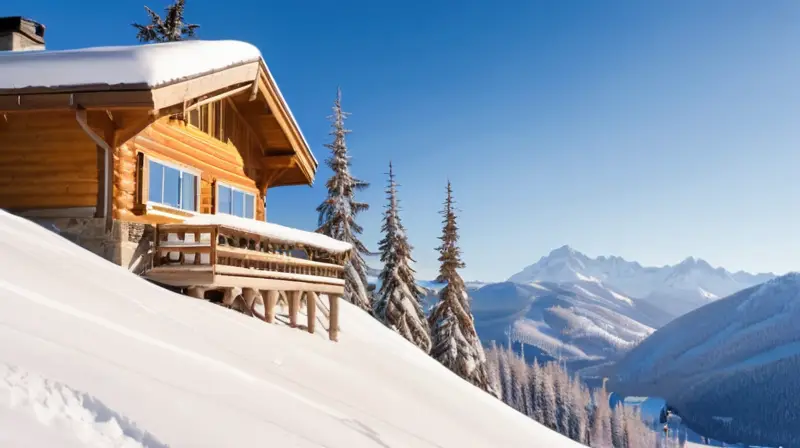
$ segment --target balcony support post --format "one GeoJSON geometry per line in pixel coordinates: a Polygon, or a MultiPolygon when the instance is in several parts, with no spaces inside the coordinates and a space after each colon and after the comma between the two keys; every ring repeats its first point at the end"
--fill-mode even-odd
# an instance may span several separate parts
{"type": "Polygon", "coordinates": [[[307,329],[309,333],[314,334],[315,332],[316,315],[317,295],[314,291],[306,291],[307,313],[307,329]]]}

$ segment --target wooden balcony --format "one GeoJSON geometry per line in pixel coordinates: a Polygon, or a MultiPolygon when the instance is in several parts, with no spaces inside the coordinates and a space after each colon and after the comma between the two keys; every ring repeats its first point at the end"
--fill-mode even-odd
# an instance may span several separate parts
{"type": "Polygon", "coordinates": [[[344,293],[344,269],[349,253],[331,253],[324,248],[285,241],[223,225],[163,224],[157,226],[155,250],[152,266],[143,276],[158,283],[180,288],[193,297],[209,300],[259,318],[271,323],[275,321],[275,306],[280,299],[288,305],[290,326],[297,327],[297,311],[305,303],[308,319],[307,330],[314,334],[319,295],[324,294],[328,299],[328,309],[321,308],[321,312],[329,318],[329,337],[336,341],[338,329],[338,300],[344,293]]]}

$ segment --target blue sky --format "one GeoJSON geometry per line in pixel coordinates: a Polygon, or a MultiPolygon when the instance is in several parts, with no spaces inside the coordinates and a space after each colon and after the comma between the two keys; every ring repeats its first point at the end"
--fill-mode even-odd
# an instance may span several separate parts
{"type": "MultiPolygon", "coordinates": [[[[435,275],[441,204],[447,179],[452,181],[459,208],[465,279],[502,280],[559,246],[568,244],[590,255],[612,254],[654,265],[674,263],[692,254],[733,270],[786,272],[800,267],[800,2],[785,0],[762,2],[729,0],[640,2],[636,1],[414,1],[399,2],[298,0],[289,2],[187,0],[187,20],[200,24],[200,38],[245,40],[259,46],[319,161],[325,159],[329,111],[338,84],[343,88],[343,106],[350,113],[352,172],[373,185],[360,198],[373,206],[362,218],[365,242],[374,249],[378,240],[388,160],[395,162],[404,216],[422,279],[435,275]]],[[[25,15],[46,24],[49,49],[136,43],[131,21],[146,21],[143,3],[160,12],[168,0],[84,0],[80,2],[3,0],[0,15],[25,15]]],[[[313,230],[329,170],[320,168],[315,188],[287,187],[269,191],[269,220],[287,225],[313,230]]]]}

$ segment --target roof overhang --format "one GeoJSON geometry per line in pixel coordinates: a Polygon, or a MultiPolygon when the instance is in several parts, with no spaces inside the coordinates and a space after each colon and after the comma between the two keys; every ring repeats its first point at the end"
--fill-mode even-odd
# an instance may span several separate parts
{"type": "MultiPolygon", "coordinates": [[[[277,185],[312,184],[318,164],[291,111],[263,59],[258,60],[244,63],[156,87],[150,87],[145,84],[102,84],[50,87],[28,87],[17,89],[0,89],[0,114],[5,114],[71,110],[76,109],[107,111],[137,111],[155,117],[179,113],[197,102],[213,97],[223,98],[227,92],[236,94],[240,101],[257,102],[261,103],[260,109],[273,116],[285,136],[288,146],[268,153],[268,143],[258,131],[266,162],[278,156],[282,163],[269,167],[277,185]],[[276,176],[290,168],[302,171],[302,180],[295,175],[279,182],[276,176]]],[[[258,108],[242,109],[242,114],[252,128],[259,126],[259,121],[250,119],[248,110],[258,110],[258,108]]]]}

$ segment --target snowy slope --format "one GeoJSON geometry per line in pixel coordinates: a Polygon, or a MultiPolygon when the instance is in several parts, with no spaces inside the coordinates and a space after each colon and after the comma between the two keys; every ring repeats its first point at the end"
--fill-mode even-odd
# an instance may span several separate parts
{"type": "Polygon", "coordinates": [[[800,415],[796,411],[796,404],[800,397],[800,382],[796,373],[800,365],[800,274],[788,274],[714,302],[676,319],[659,330],[619,361],[614,369],[610,388],[626,393],[664,396],[698,432],[717,438],[769,445],[800,446],[800,415]]]}
{"type": "Polygon", "coordinates": [[[342,306],[340,343],[278,325],[270,325],[209,303],[167,292],[77,247],[48,230],[0,211],[0,400],[0,445],[35,447],[75,446],[176,447],[264,446],[287,447],[475,447],[580,446],[543,427],[463,381],[392,332],[351,306],[342,306]]]}
{"type": "Polygon", "coordinates": [[[648,314],[659,314],[648,305],[592,282],[560,284],[550,283],[534,283],[526,285],[509,282],[484,285],[470,292],[476,328],[481,339],[487,344],[491,341],[506,345],[509,339],[515,344],[523,344],[528,359],[535,356],[542,360],[561,358],[565,361],[585,365],[588,361],[597,362],[616,357],[637,341],[642,340],[655,330],[642,321],[652,322],[648,314]]]}
{"type": "Polygon", "coordinates": [[[628,296],[646,300],[673,315],[678,316],[720,298],[773,278],[773,274],[760,274],[754,275],[743,272],[731,273],[722,268],[713,268],[706,261],[690,257],[675,266],[653,267],[644,267],[636,262],[632,262],[616,256],[591,258],[567,246],[553,250],[550,254],[510,277],[509,281],[524,283],[536,281],[564,282],[587,281],[600,282],[628,296]]]}

